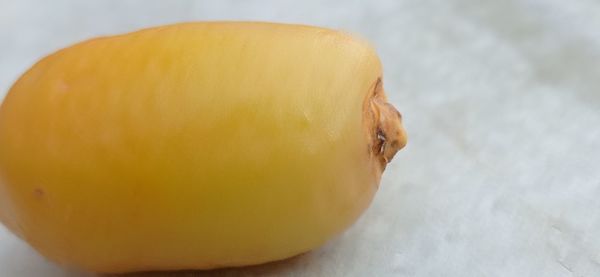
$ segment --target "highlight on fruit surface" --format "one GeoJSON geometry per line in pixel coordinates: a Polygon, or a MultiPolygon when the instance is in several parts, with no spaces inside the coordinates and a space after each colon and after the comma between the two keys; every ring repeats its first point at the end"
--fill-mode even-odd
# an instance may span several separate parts
{"type": "Polygon", "coordinates": [[[205,269],[256,264],[287,258],[313,249],[351,225],[368,206],[376,191],[385,166],[406,142],[400,115],[387,101],[383,88],[381,64],[373,49],[365,42],[344,33],[327,29],[296,25],[240,22],[206,22],[170,25],[86,41],[61,50],[44,58],[23,74],[10,90],[0,108],[0,220],[13,232],[51,260],[64,265],[97,272],[123,272],[157,270],[205,269]]]}

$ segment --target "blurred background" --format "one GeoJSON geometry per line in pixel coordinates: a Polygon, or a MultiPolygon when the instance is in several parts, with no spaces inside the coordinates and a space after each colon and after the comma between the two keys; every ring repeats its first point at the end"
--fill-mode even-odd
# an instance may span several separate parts
{"type": "MultiPolygon", "coordinates": [[[[376,47],[384,66],[385,86],[392,103],[402,112],[409,135],[409,144],[388,167],[377,195],[371,207],[352,228],[320,249],[293,259],[263,266],[198,273],[181,273],[169,276],[568,276],[600,276],[600,0],[517,0],[489,1],[474,0],[278,1],[154,1],[146,0],[66,1],[0,0],[0,97],[4,96],[18,76],[43,56],[76,42],[97,36],[121,33],[155,25],[196,20],[252,20],[310,24],[345,30],[366,38],[376,47]]],[[[0,226],[0,276],[93,276],[58,267],[48,262],[0,226]]]]}

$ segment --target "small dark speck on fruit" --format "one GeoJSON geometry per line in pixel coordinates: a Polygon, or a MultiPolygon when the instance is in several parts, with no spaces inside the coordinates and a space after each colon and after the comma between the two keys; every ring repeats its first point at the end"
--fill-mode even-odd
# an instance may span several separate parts
{"type": "Polygon", "coordinates": [[[35,196],[40,197],[40,198],[44,196],[45,195],[45,191],[41,188],[35,188],[33,192],[35,196]]]}

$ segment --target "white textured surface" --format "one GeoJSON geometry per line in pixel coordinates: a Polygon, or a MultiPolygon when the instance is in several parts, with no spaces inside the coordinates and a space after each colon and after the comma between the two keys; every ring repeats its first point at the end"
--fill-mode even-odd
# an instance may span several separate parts
{"type": "MultiPolygon", "coordinates": [[[[4,94],[14,80],[40,57],[59,48],[90,37],[123,32],[153,25],[189,20],[240,19],[305,23],[347,30],[365,36],[377,47],[384,64],[386,88],[392,101],[403,112],[410,137],[409,145],[388,168],[373,205],[349,231],[319,250],[292,260],[253,268],[217,271],[208,274],[232,276],[542,276],[600,276],[600,2],[595,0],[520,0],[484,1],[477,0],[299,1],[152,1],[34,1],[0,0],[0,96],[4,94]]],[[[86,276],[49,264],[0,226],[0,276],[86,276]]]]}

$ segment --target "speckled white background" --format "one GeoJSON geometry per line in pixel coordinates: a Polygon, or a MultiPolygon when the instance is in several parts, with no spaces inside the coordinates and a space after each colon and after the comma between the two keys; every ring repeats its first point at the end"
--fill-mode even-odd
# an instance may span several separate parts
{"type": "MultiPolygon", "coordinates": [[[[410,137],[409,145],[388,168],[373,205],[351,229],[322,248],[295,259],[257,267],[201,273],[181,273],[175,276],[215,275],[222,276],[449,276],[600,276],[600,0],[493,0],[283,1],[70,1],[62,0],[44,1],[0,0],[0,96],[5,94],[14,80],[37,59],[57,49],[87,38],[129,31],[153,25],[192,20],[235,19],[289,22],[327,26],[361,34],[376,46],[384,64],[386,88],[392,101],[403,112],[410,137]]],[[[0,276],[91,276],[59,268],[46,261],[0,226],[0,276]]]]}

